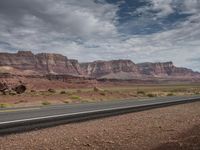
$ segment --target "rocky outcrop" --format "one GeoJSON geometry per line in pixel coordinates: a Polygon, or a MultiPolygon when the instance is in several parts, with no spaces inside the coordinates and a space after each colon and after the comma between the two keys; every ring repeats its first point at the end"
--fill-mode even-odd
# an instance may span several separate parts
{"type": "Polygon", "coordinates": [[[13,85],[9,85],[11,84],[7,81],[0,80],[0,92],[5,95],[7,94],[11,94],[10,95],[17,93],[15,94],[21,94],[25,92],[27,88],[26,87],[22,82],[18,82],[20,83],[13,85]]]}

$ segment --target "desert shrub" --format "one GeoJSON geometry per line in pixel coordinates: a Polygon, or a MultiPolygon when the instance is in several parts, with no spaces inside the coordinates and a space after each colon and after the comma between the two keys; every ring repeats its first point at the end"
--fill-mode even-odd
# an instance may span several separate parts
{"type": "Polygon", "coordinates": [[[82,92],[79,88],[77,91],[77,93],[81,93],[82,92]]]}
{"type": "Polygon", "coordinates": [[[83,100],[80,102],[85,103],[91,102],[88,100],[83,100]]]}
{"type": "Polygon", "coordinates": [[[68,92],[70,91],[66,92],[66,94],[69,96],[71,96],[75,93],[73,92],[68,92]]]}
{"type": "Polygon", "coordinates": [[[47,105],[51,105],[51,103],[47,101],[42,102],[42,105],[47,106],[47,105]]]}
{"type": "Polygon", "coordinates": [[[143,91],[137,91],[137,94],[140,94],[145,95],[145,92],[143,91]]]}
{"type": "Polygon", "coordinates": [[[54,89],[50,89],[52,88],[48,89],[48,92],[52,93],[56,93],[56,90],[54,89]]]}
{"type": "Polygon", "coordinates": [[[68,100],[64,100],[63,103],[67,104],[70,103],[68,100]]]}
{"type": "Polygon", "coordinates": [[[147,94],[148,97],[156,97],[156,95],[151,93],[147,94]]]}
{"type": "Polygon", "coordinates": [[[108,90],[104,90],[104,92],[111,94],[114,93],[112,91],[108,90]]]}
{"type": "Polygon", "coordinates": [[[10,90],[9,95],[13,96],[17,94],[15,91],[11,91],[10,90]]]}
{"type": "Polygon", "coordinates": [[[76,100],[80,100],[81,98],[82,97],[75,95],[70,96],[71,99],[76,100]]]}
{"type": "Polygon", "coordinates": [[[195,92],[196,95],[199,95],[200,93],[200,92],[195,92]]]}
{"type": "Polygon", "coordinates": [[[105,96],[107,94],[103,91],[102,90],[99,94],[103,96],[105,96]]]}
{"type": "Polygon", "coordinates": [[[67,94],[67,92],[65,91],[61,91],[60,94],[67,94]]]}
{"type": "Polygon", "coordinates": [[[187,89],[181,88],[177,89],[173,89],[169,91],[173,93],[180,92],[187,92],[187,89]]]}
{"type": "Polygon", "coordinates": [[[10,104],[4,103],[0,103],[0,108],[5,108],[10,107],[10,104]]]}
{"type": "Polygon", "coordinates": [[[98,92],[102,90],[101,89],[97,87],[95,87],[93,88],[94,92],[98,92]]]}
{"type": "Polygon", "coordinates": [[[27,100],[20,100],[16,102],[13,104],[18,104],[28,102],[27,100]]]}
{"type": "Polygon", "coordinates": [[[172,93],[168,93],[167,96],[174,96],[174,94],[172,93]]]}

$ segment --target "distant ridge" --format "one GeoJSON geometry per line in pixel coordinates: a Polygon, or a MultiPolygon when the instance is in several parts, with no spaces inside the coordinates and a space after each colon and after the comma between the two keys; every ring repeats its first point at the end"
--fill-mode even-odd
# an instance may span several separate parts
{"type": "Polygon", "coordinates": [[[0,53],[0,73],[6,73],[24,75],[45,75],[49,74],[62,75],[69,75],[87,77],[91,77],[99,79],[132,79],[157,78],[182,78],[191,79],[200,78],[200,73],[192,71],[191,69],[177,67],[171,62],[166,62],[150,63],[152,62],[136,64],[130,60],[123,60],[123,59],[107,61],[98,61],[83,63],[79,63],[78,60],[73,59],[69,59],[65,56],[58,54],[44,53],[34,54],[30,51],[19,51],[15,54],[11,53],[0,53]]]}

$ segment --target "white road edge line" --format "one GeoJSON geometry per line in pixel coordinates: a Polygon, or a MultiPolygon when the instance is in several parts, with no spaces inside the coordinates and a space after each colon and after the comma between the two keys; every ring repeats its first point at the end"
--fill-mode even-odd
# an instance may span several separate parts
{"type": "Polygon", "coordinates": [[[193,100],[195,98],[188,98],[190,99],[186,99],[180,100],[180,99],[176,101],[172,101],[162,102],[156,103],[146,104],[131,106],[122,107],[118,107],[112,108],[102,109],[91,111],[85,111],[81,112],[73,113],[66,114],[56,115],[41,117],[33,118],[25,119],[17,120],[2,122],[0,122],[0,126],[1,125],[12,123],[18,123],[16,122],[20,123],[19,122],[31,121],[43,119],[47,119],[61,117],[69,116],[74,115],[84,114],[91,113],[99,112],[103,111],[114,110],[130,108],[139,107],[154,105],[165,104],[173,102],[185,101],[189,100],[193,100]]]}

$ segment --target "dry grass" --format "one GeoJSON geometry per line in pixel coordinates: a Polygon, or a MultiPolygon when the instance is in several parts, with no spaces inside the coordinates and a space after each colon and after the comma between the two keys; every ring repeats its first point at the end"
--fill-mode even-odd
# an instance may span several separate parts
{"type": "Polygon", "coordinates": [[[11,104],[5,103],[0,103],[0,108],[7,108],[13,106],[11,104]]]}
{"type": "MultiPolygon", "coordinates": [[[[9,103],[18,106],[26,104],[35,105],[50,105],[48,104],[42,103],[47,101],[51,104],[57,104],[57,103],[61,104],[66,103],[66,104],[71,103],[91,102],[102,101],[114,100],[125,99],[137,99],[150,97],[154,97],[177,96],[184,96],[195,95],[200,94],[200,85],[196,84],[190,85],[192,84],[181,84],[179,85],[139,85],[121,86],[103,87],[105,86],[99,87],[98,86],[98,90],[94,90],[94,88],[72,89],[56,89],[52,91],[54,92],[44,91],[29,91],[20,96],[18,95],[0,95],[0,103],[9,103]]],[[[6,107],[4,106],[2,105],[2,107],[6,107]]],[[[5,106],[8,107],[10,106],[5,106]]]]}
{"type": "Polygon", "coordinates": [[[43,101],[45,102],[42,102],[43,107],[44,106],[51,105],[51,103],[47,101],[43,101]]]}

